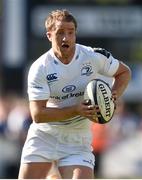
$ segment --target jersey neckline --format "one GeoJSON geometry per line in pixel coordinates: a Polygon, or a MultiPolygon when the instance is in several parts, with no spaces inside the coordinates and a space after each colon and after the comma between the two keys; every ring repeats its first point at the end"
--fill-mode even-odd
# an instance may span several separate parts
{"type": "Polygon", "coordinates": [[[75,58],[79,55],[78,54],[79,49],[77,43],[75,46],[75,52],[73,57],[71,61],[67,64],[65,64],[58,59],[55,55],[52,48],[50,49],[50,53],[54,59],[56,61],[60,64],[64,66],[69,66],[78,58],[75,58]]]}

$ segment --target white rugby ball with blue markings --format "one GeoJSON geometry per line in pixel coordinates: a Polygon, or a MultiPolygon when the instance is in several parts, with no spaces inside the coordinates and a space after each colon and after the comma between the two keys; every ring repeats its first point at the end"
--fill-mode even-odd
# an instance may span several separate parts
{"type": "Polygon", "coordinates": [[[95,80],[91,80],[87,85],[85,90],[84,97],[85,100],[90,99],[92,105],[98,105],[100,110],[99,114],[98,112],[98,117],[97,122],[101,124],[108,123],[112,118],[114,113],[115,107],[114,101],[112,99],[112,93],[110,88],[108,84],[102,80],[100,79],[93,79],[95,80]]]}

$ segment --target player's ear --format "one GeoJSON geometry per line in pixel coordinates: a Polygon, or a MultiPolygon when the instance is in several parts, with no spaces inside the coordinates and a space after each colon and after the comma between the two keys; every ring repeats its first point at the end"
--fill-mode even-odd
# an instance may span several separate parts
{"type": "Polygon", "coordinates": [[[46,35],[49,41],[52,41],[51,34],[51,32],[46,32],[46,35]]]}

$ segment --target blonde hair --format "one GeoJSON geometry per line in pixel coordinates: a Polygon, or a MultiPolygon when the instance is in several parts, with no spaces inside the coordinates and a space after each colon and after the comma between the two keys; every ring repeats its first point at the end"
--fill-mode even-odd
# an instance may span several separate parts
{"type": "Polygon", "coordinates": [[[57,20],[61,21],[60,20],[68,22],[73,22],[75,26],[75,29],[77,29],[77,24],[76,20],[71,13],[66,10],[54,10],[56,11],[52,11],[46,19],[45,22],[45,27],[47,31],[49,31],[53,29],[56,21],[57,20]]]}

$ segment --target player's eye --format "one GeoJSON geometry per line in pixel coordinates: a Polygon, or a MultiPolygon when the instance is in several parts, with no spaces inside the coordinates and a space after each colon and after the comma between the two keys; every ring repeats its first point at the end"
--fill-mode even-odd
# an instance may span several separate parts
{"type": "Polygon", "coordinates": [[[69,31],[69,35],[75,34],[74,33],[73,31],[69,31]]]}
{"type": "Polygon", "coordinates": [[[61,35],[65,34],[63,33],[65,32],[60,31],[56,34],[61,35]]]}
{"type": "Polygon", "coordinates": [[[65,33],[61,32],[56,33],[59,35],[63,35],[65,33]]]}

